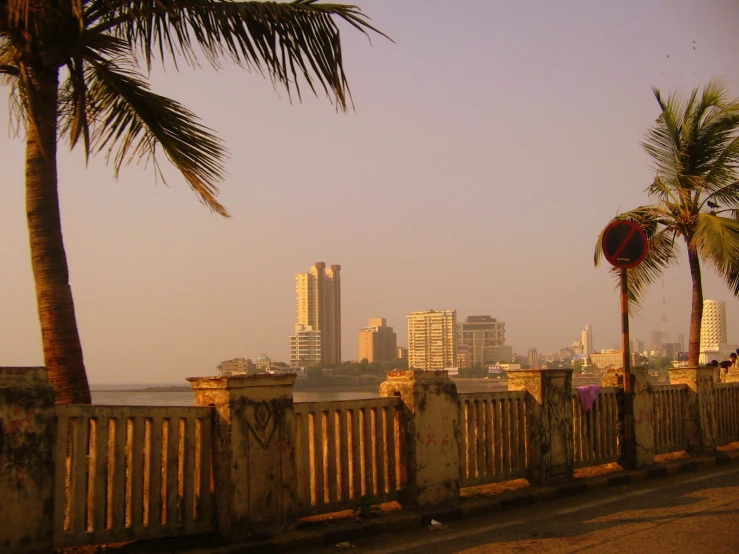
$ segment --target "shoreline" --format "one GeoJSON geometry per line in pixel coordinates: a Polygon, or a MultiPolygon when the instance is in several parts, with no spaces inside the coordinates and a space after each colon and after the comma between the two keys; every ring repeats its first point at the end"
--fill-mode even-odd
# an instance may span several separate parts
{"type": "MultiPolygon", "coordinates": [[[[305,392],[319,392],[323,391],[344,392],[376,392],[382,380],[378,379],[374,382],[350,383],[353,378],[343,379],[339,382],[327,382],[327,380],[318,380],[313,382],[297,381],[294,387],[294,391],[305,392]]],[[[125,388],[105,388],[111,385],[100,385],[101,388],[93,387],[91,392],[102,393],[175,393],[191,392],[192,388],[188,385],[152,386],[125,388]]],[[[459,392],[475,392],[489,390],[507,390],[507,379],[495,379],[471,378],[469,379],[452,379],[457,386],[459,392]]],[[[599,384],[600,379],[592,377],[579,377],[573,380],[573,384],[599,384]]]]}

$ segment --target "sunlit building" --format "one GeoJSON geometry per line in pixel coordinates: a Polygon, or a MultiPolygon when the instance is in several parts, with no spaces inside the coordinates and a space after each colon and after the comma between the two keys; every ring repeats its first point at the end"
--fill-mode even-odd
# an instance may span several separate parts
{"type": "Polygon", "coordinates": [[[220,376],[245,375],[254,371],[255,367],[251,359],[241,358],[235,358],[230,360],[226,360],[220,363],[217,367],[220,376]]]}
{"type": "Polygon", "coordinates": [[[700,352],[719,351],[719,345],[727,343],[726,308],[725,302],[712,300],[704,300],[703,307],[703,315],[701,324],[700,347],[700,352]]]}
{"type": "Polygon", "coordinates": [[[589,356],[593,353],[592,328],[590,324],[587,324],[581,334],[582,354],[589,356]]]}
{"type": "Polygon", "coordinates": [[[322,359],[321,354],[322,343],[321,338],[321,332],[313,330],[310,325],[296,324],[294,335],[290,337],[290,365],[296,367],[305,367],[320,364],[322,359]]]}
{"type": "Polygon", "coordinates": [[[389,362],[397,360],[397,337],[392,327],[387,327],[385,318],[370,318],[367,327],[359,331],[359,360],[367,359],[370,362],[389,362]]]}
{"type": "MultiPolygon", "coordinates": [[[[590,359],[592,364],[602,369],[623,367],[623,350],[617,349],[605,349],[600,352],[591,354],[590,359]]],[[[636,367],[639,354],[635,352],[630,352],[631,362],[630,360],[631,367],[636,367]]]]}
{"type": "Polygon", "coordinates": [[[456,310],[429,310],[410,313],[407,317],[408,323],[408,363],[410,368],[429,370],[440,370],[458,367],[457,354],[457,335],[456,310]]]}
{"type": "Polygon", "coordinates": [[[325,262],[316,262],[309,272],[297,274],[296,279],[297,311],[297,324],[302,325],[314,332],[320,332],[321,344],[320,360],[322,364],[333,365],[341,363],[341,300],[340,265],[333,265],[327,268],[325,262]]]}
{"type": "Polygon", "coordinates": [[[466,345],[468,349],[469,366],[481,366],[491,363],[508,363],[512,361],[512,346],[505,346],[505,323],[487,315],[480,316],[468,316],[465,321],[457,325],[458,329],[457,340],[459,345],[466,345]]]}

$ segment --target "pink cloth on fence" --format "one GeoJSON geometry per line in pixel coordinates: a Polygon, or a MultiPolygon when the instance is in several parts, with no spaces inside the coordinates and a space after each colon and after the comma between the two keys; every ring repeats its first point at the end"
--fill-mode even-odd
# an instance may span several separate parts
{"type": "Polygon", "coordinates": [[[576,388],[579,394],[580,401],[582,408],[582,410],[587,412],[591,410],[597,397],[600,387],[599,385],[590,385],[577,387],[576,388]]]}

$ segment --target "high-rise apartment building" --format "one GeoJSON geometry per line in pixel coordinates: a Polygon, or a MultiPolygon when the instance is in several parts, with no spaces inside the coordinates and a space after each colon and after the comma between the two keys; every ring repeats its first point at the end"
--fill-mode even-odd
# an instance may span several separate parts
{"type": "Polygon", "coordinates": [[[582,354],[589,356],[594,353],[593,352],[592,329],[590,324],[587,324],[581,334],[582,354]]]}
{"type": "Polygon", "coordinates": [[[297,274],[296,279],[297,307],[297,324],[305,326],[314,332],[320,332],[321,346],[321,363],[325,365],[333,365],[341,363],[341,300],[340,265],[333,265],[327,268],[324,262],[316,262],[309,272],[297,274]]]}
{"type": "Polygon", "coordinates": [[[458,367],[457,358],[457,335],[456,310],[429,310],[410,313],[407,317],[408,323],[408,363],[410,368],[429,370],[439,370],[458,367]]]}
{"type": "Polygon", "coordinates": [[[389,362],[397,360],[397,337],[392,327],[387,327],[385,318],[370,318],[367,327],[359,331],[359,360],[367,359],[370,362],[389,362]]]}
{"type": "Polygon", "coordinates": [[[499,362],[508,363],[512,362],[512,347],[505,345],[505,323],[497,320],[488,315],[470,316],[463,322],[458,324],[458,331],[457,338],[458,344],[467,346],[463,351],[468,352],[469,366],[482,366],[488,363],[499,362]]]}
{"type": "Polygon", "coordinates": [[[296,367],[306,367],[312,365],[320,364],[322,360],[321,354],[322,350],[321,338],[322,332],[313,330],[310,325],[297,324],[295,328],[295,334],[290,337],[290,365],[296,367]]]}
{"type": "Polygon", "coordinates": [[[712,300],[704,300],[703,307],[703,315],[701,324],[700,347],[701,352],[719,351],[719,345],[727,343],[726,308],[725,302],[712,300]]]}

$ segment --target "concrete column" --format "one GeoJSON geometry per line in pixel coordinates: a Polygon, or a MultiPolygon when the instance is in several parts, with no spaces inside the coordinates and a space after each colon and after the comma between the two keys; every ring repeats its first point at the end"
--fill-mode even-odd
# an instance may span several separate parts
{"type": "Polygon", "coordinates": [[[53,389],[49,382],[47,369],[42,367],[34,368],[0,367],[0,551],[4,553],[51,552],[53,529],[53,494],[55,422],[55,397],[53,389]]]}
{"type": "Polygon", "coordinates": [[[640,467],[653,464],[655,456],[653,414],[653,403],[651,387],[647,368],[631,368],[631,377],[632,381],[635,447],[635,466],[640,467]]]}
{"type": "Polygon", "coordinates": [[[712,453],[716,451],[717,443],[717,426],[715,402],[713,392],[714,368],[708,367],[692,368],[670,368],[670,384],[686,384],[688,388],[688,395],[684,417],[684,422],[687,439],[687,446],[689,454],[697,454],[712,453]]]}
{"type": "Polygon", "coordinates": [[[573,443],[573,420],[571,394],[572,369],[548,369],[546,370],[517,370],[508,372],[508,390],[524,390],[528,392],[526,403],[527,409],[527,455],[528,479],[535,483],[544,483],[563,482],[572,478],[574,458],[573,443]]]}
{"type": "Polygon", "coordinates": [[[404,487],[401,502],[405,508],[424,509],[455,506],[459,503],[459,406],[456,385],[450,380],[446,371],[405,370],[388,372],[387,380],[380,385],[381,397],[399,396],[404,404],[402,429],[404,429],[402,460],[404,487]]]}
{"type": "Polygon", "coordinates": [[[253,375],[249,376],[189,378],[195,394],[196,406],[215,406],[213,437],[214,451],[215,501],[219,533],[230,540],[271,535],[285,530],[296,518],[296,486],[294,416],[292,390],[296,375],[253,375]]]}

